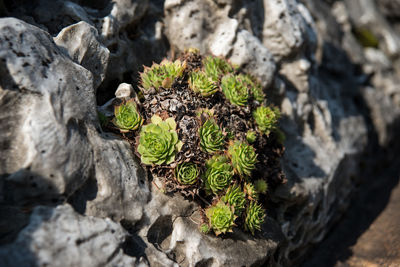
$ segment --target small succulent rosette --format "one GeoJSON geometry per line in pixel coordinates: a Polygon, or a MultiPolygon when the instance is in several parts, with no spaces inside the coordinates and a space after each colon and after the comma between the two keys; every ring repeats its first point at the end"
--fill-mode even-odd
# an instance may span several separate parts
{"type": "Polygon", "coordinates": [[[143,120],[140,114],[137,109],[137,105],[132,98],[131,100],[114,107],[114,116],[115,116],[112,121],[115,126],[119,128],[120,131],[125,133],[130,131],[137,130],[142,125],[143,121],[143,120]]]}
{"type": "Polygon", "coordinates": [[[184,162],[180,164],[175,168],[175,176],[177,181],[182,185],[192,185],[196,183],[197,182],[200,175],[200,171],[198,166],[195,163],[191,162],[184,162]]]}
{"type": "Polygon", "coordinates": [[[159,116],[155,115],[151,118],[151,123],[143,126],[140,132],[139,144],[137,150],[141,156],[141,162],[147,165],[156,164],[154,165],[168,164],[172,163],[175,159],[176,152],[179,152],[183,144],[182,142],[178,140],[178,135],[176,131],[176,121],[172,118],[167,118],[164,122],[159,116]]]}
{"type": "Polygon", "coordinates": [[[232,232],[232,228],[237,225],[235,225],[235,221],[237,217],[235,214],[234,207],[227,204],[222,201],[218,201],[215,205],[209,206],[205,211],[206,216],[209,222],[210,227],[214,232],[216,236],[227,233],[228,232],[232,232]]]}

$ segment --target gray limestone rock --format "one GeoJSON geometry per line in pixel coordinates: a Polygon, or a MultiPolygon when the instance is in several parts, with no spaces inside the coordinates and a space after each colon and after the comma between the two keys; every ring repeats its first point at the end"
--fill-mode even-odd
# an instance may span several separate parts
{"type": "Polygon", "coordinates": [[[105,1],[39,1],[35,7],[26,2],[6,12],[30,23],[12,18],[0,19],[0,149],[0,220],[0,235],[0,265],[20,266],[22,262],[33,265],[94,266],[129,266],[133,265],[170,266],[285,266],[298,264],[312,244],[320,241],[347,206],[356,182],[359,159],[370,141],[372,128],[383,147],[395,138],[400,115],[399,66],[396,56],[396,33],[369,1],[345,1],[348,6],[353,5],[364,8],[372,18],[366,22],[357,19],[359,9],[348,8],[341,1],[330,7],[326,1],[267,0],[263,1],[198,0],[136,1],[121,0],[105,1]],[[281,126],[286,135],[286,151],[282,164],[288,181],[270,193],[271,203],[267,203],[267,218],[262,231],[253,237],[238,230],[224,238],[201,234],[198,230],[201,216],[197,204],[179,195],[169,196],[160,193],[158,181],[148,177],[128,143],[111,133],[103,132],[97,118],[96,98],[108,103],[99,109],[112,117],[112,98],[118,84],[129,81],[133,86],[120,86],[116,97],[130,96],[142,64],[149,65],[167,55],[169,45],[176,53],[190,47],[225,57],[261,80],[270,101],[282,108],[281,126]],[[371,23],[381,25],[386,54],[378,49],[360,47],[351,30],[353,25],[373,27],[371,23]],[[33,207],[39,204],[58,207],[33,207]]]}
{"type": "Polygon", "coordinates": [[[4,149],[1,154],[0,177],[0,202],[9,205],[33,205],[40,203],[53,205],[66,199],[71,202],[78,211],[102,217],[111,217],[117,221],[125,219],[134,223],[142,218],[142,205],[148,201],[149,193],[148,184],[142,168],[136,163],[128,143],[119,139],[112,135],[102,133],[98,121],[91,72],[73,62],[52,40],[48,34],[38,28],[16,19],[0,19],[1,45],[1,73],[0,88],[1,128],[0,139],[4,149]]]}
{"type": "Polygon", "coordinates": [[[51,37],[45,32],[16,18],[0,19],[0,48],[1,67],[0,94],[1,124],[0,139],[3,146],[1,156],[0,171],[4,185],[4,197],[9,203],[26,202],[42,196],[50,199],[57,196],[68,197],[87,180],[93,171],[93,150],[87,140],[87,130],[85,125],[97,125],[96,109],[92,81],[92,74],[87,70],[71,61],[54,43],[51,37]]]}
{"type": "Polygon", "coordinates": [[[263,43],[271,52],[278,61],[282,58],[295,56],[301,48],[316,46],[316,36],[313,27],[313,21],[307,9],[301,4],[294,0],[264,0],[264,16],[262,37],[263,43]]]}
{"type": "Polygon", "coordinates": [[[120,225],[107,218],[104,219],[80,215],[73,210],[67,203],[54,208],[41,206],[35,208],[30,218],[29,224],[20,232],[14,242],[0,248],[0,265],[3,266],[133,266],[140,262],[135,259],[123,253],[122,246],[126,239],[128,234],[120,225]]]}
{"type": "Polygon", "coordinates": [[[98,41],[97,29],[85,22],[81,22],[64,28],[54,39],[55,43],[60,47],[64,49],[66,53],[70,56],[73,61],[92,72],[93,76],[94,88],[98,88],[102,81],[104,80],[107,69],[109,57],[109,50],[98,41]]]}

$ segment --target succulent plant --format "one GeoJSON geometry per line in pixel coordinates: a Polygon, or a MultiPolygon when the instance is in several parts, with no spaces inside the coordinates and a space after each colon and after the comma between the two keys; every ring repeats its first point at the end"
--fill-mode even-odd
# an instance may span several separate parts
{"type": "Polygon", "coordinates": [[[232,232],[232,228],[235,226],[234,222],[237,216],[234,213],[234,207],[231,206],[220,201],[215,204],[209,207],[205,211],[207,219],[208,217],[210,227],[212,228],[214,232],[217,236],[222,233],[224,234],[227,232],[232,232]]]}
{"type": "Polygon", "coordinates": [[[235,208],[235,215],[241,216],[240,215],[245,208],[246,201],[245,194],[241,189],[239,185],[236,184],[230,187],[229,187],[225,194],[221,199],[221,200],[235,208]]]}
{"type": "Polygon", "coordinates": [[[238,141],[233,141],[235,142],[231,142],[228,148],[228,153],[231,159],[233,167],[238,174],[242,177],[246,177],[250,176],[253,169],[254,169],[257,162],[257,155],[254,148],[246,143],[238,141]]]}
{"type": "Polygon", "coordinates": [[[119,128],[121,132],[127,132],[131,130],[135,130],[139,128],[142,124],[143,120],[138,111],[137,112],[137,107],[136,103],[132,100],[131,100],[118,106],[115,106],[114,111],[115,118],[112,120],[113,124],[119,128]]]}
{"type": "Polygon", "coordinates": [[[204,178],[205,187],[207,191],[212,191],[215,195],[219,191],[224,189],[228,187],[232,180],[234,172],[232,167],[227,157],[223,155],[215,155],[206,162],[206,171],[203,178],[204,178]]]}
{"type": "Polygon", "coordinates": [[[257,200],[259,196],[259,195],[254,186],[251,182],[246,182],[244,185],[244,191],[247,196],[250,200],[257,200]]]}
{"type": "Polygon", "coordinates": [[[257,138],[257,133],[255,132],[256,131],[251,130],[247,131],[246,135],[246,139],[250,144],[255,142],[257,138]]]}
{"type": "Polygon", "coordinates": [[[264,221],[265,215],[265,210],[255,201],[251,201],[246,211],[245,226],[245,230],[251,232],[253,236],[256,230],[260,231],[261,230],[261,226],[264,221]]]}
{"type": "Polygon", "coordinates": [[[215,119],[209,119],[199,128],[200,144],[201,149],[208,153],[213,153],[220,150],[224,148],[225,137],[219,127],[214,120],[215,119]]]}
{"type": "Polygon", "coordinates": [[[186,185],[190,185],[194,184],[199,176],[200,173],[198,168],[196,164],[191,162],[185,162],[178,165],[175,170],[175,174],[177,179],[180,184],[186,185]]]}
{"type": "Polygon", "coordinates": [[[144,71],[140,74],[141,80],[141,84],[143,89],[148,90],[153,87],[157,89],[161,86],[165,88],[170,88],[175,79],[181,76],[186,66],[184,62],[177,60],[175,62],[171,62],[167,60],[164,60],[159,64],[152,63],[154,64],[150,67],[144,67],[144,71]]]}
{"type": "Polygon", "coordinates": [[[204,70],[207,76],[211,78],[213,82],[218,82],[220,76],[233,72],[233,67],[226,61],[225,60],[218,57],[211,56],[207,56],[207,57],[203,59],[203,64],[204,70]]]}
{"type": "Polygon", "coordinates": [[[267,194],[266,193],[268,189],[268,185],[266,181],[261,179],[259,179],[254,182],[254,187],[257,193],[263,194],[267,194]]]}
{"type": "Polygon", "coordinates": [[[227,99],[233,104],[239,106],[246,106],[248,102],[249,92],[247,85],[240,79],[238,75],[228,74],[223,77],[221,81],[221,87],[224,94],[227,99]]]}
{"type": "Polygon", "coordinates": [[[170,164],[175,160],[175,156],[176,152],[180,150],[182,146],[182,142],[178,140],[178,136],[176,130],[176,121],[172,118],[167,118],[164,122],[159,116],[155,115],[151,119],[152,123],[143,126],[140,132],[139,144],[137,150],[140,154],[142,163],[149,165],[154,164],[158,165],[165,164],[170,164]]]}
{"type": "Polygon", "coordinates": [[[189,85],[191,89],[195,92],[200,94],[204,97],[208,97],[212,95],[219,90],[216,84],[211,80],[208,77],[204,72],[198,71],[194,71],[190,73],[189,78],[189,85]]]}
{"type": "Polygon", "coordinates": [[[255,100],[256,100],[261,103],[264,100],[265,96],[264,92],[263,92],[261,84],[249,75],[247,74],[240,74],[239,73],[238,78],[247,85],[255,100]]]}
{"type": "Polygon", "coordinates": [[[277,129],[278,121],[280,114],[279,110],[276,108],[272,108],[264,106],[259,106],[253,113],[253,118],[254,118],[261,133],[265,134],[268,136],[269,135],[271,131],[273,131],[277,129]]]}
{"type": "Polygon", "coordinates": [[[205,234],[208,234],[210,232],[210,228],[208,224],[202,224],[200,227],[200,231],[205,234]]]}

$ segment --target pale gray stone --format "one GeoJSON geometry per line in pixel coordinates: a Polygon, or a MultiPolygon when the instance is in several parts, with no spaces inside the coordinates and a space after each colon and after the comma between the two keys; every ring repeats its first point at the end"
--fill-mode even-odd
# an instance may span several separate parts
{"type": "Polygon", "coordinates": [[[31,215],[29,224],[19,234],[14,242],[0,248],[0,266],[132,266],[136,265],[136,259],[129,256],[123,253],[122,246],[128,234],[120,225],[107,218],[104,219],[80,215],[73,210],[71,206],[65,204],[55,208],[40,206],[36,207],[31,215]]]}
{"type": "MultiPolygon", "coordinates": [[[[359,159],[371,140],[370,136],[375,133],[381,145],[385,146],[396,137],[400,113],[399,66],[396,56],[396,33],[370,2],[353,1],[362,8],[349,10],[340,2],[331,7],[324,1],[318,1],[272,0],[265,1],[195,0],[140,1],[112,0],[109,5],[104,1],[40,1],[32,11],[23,4],[10,12],[56,36],[57,47],[49,33],[16,19],[0,19],[0,145],[0,197],[1,225],[10,225],[2,229],[0,252],[9,265],[20,263],[72,266],[128,265],[175,266],[284,266],[297,265],[311,245],[322,240],[332,224],[348,206],[358,172],[359,159]],[[151,180],[146,174],[130,145],[113,134],[103,132],[98,123],[95,90],[99,86],[97,97],[108,103],[98,109],[111,118],[116,85],[137,74],[143,63],[148,65],[166,56],[169,44],[175,53],[190,47],[198,47],[202,52],[224,56],[262,81],[269,101],[282,108],[281,126],[286,135],[286,151],[282,163],[288,182],[270,193],[275,215],[269,214],[261,232],[253,238],[239,229],[223,238],[200,234],[198,230],[200,219],[198,204],[179,195],[165,196],[157,189],[162,187],[158,180],[151,180]],[[371,21],[383,26],[382,38],[386,55],[381,50],[365,49],[358,44],[351,31],[354,22],[357,26],[369,26],[371,21]],[[54,208],[36,207],[30,218],[20,210],[27,204],[60,205],[54,208]],[[365,7],[372,18],[365,24],[357,13],[365,7]],[[78,244],[66,239],[70,231],[75,239],[80,238],[78,244]],[[353,63],[357,63],[368,75],[360,74],[353,63]],[[118,221],[128,230],[129,234],[119,226],[118,221]],[[84,254],[76,254],[80,246],[84,254]],[[68,201],[75,210],[71,209],[64,201],[68,201]]],[[[132,87],[123,83],[116,93],[117,97],[131,96],[132,87]]]]}
{"type": "Polygon", "coordinates": [[[85,22],[81,22],[64,28],[54,39],[55,43],[60,47],[64,49],[66,53],[70,56],[73,61],[91,71],[93,75],[94,88],[96,89],[101,83],[104,80],[107,69],[109,56],[109,50],[98,41],[97,29],[85,22]]]}
{"type": "Polygon", "coordinates": [[[133,97],[135,96],[135,92],[132,85],[127,83],[121,83],[118,87],[115,93],[116,98],[124,99],[128,99],[133,97]]]}

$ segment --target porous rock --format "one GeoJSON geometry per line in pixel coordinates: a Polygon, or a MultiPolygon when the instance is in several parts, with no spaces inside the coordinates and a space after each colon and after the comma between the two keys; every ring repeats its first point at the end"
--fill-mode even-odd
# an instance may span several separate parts
{"type": "Polygon", "coordinates": [[[54,38],[56,44],[66,50],[66,52],[73,60],[73,61],[89,70],[93,74],[94,88],[98,88],[102,81],[104,80],[108,64],[109,56],[109,50],[98,41],[98,36],[97,29],[85,22],[79,22],[79,23],[66,27],[54,38]]]}
{"type": "Polygon", "coordinates": [[[141,219],[143,203],[147,202],[149,193],[148,184],[142,169],[136,162],[130,149],[130,145],[113,135],[102,133],[98,122],[92,75],[89,71],[74,62],[56,45],[48,34],[36,27],[15,18],[0,19],[1,47],[0,57],[2,74],[0,82],[1,108],[1,142],[3,146],[0,169],[1,179],[1,204],[15,206],[44,204],[53,205],[65,200],[70,201],[78,212],[104,217],[111,217],[117,221],[125,219],[133,223],[141,219]]]}
{"type": "Polygon", "coordinates": [[[136,265],[136,259],[123,253],[122,246],[127,236],[127,232],[118,224],[107,218],[104,219],[80,215],[74,211],[72,207],[66,204],[54,208],[41,206],[36,207],[31,215],[29,223],[18,235],[16,239],[13,243],[0,248],[0,266],[24,266],[28,265],[43,266],[130,266],[136,265]]]}
{"type": "Polygon", "coordinates": [[[340,1],[329,7],[328,1],[246,1],[166,0],[163,5],[158,1],[134,1],[114,0],[110,6],[105,0],[94,10],[92,1],[59,1],[40,1],[32,11],[25,4],[8,12],[57,35],[64,27],[62,49],[54,44],[50,35],[24,22],[14,19],[0,19],[0,103],[0,139],[3,150],[0,156],[0,209],[5,215],[15,211],[15,216],[2,216],[0,224],[22,221],[6,230],[7,239],[2,239],[0,252],[17,256],[19,246],[25,249],[21,259],[34,263],[37,259],[57,261],[55,257],[46,257],[41,254],[58,255],[65,253],[63,265],[84,265],[88,259],[104,259],[100,247],[104,242],[95,243],[94,250],[78,263],[74,257],[76,246],[71,248],[43,245],[46,249],[36,251],[21,244],[42,244],[42,236],[63,234],[64,229],[46,230],[42,213],[50,213],[50,221],[89,221],[93,223],[79,224],[82,236],[96,232],[95,223],[113,225],[116,235],[106,236],[114,244],[121,244],[127,236],[123,252],[117,249],[111,258],[117,265],[134,264],[134,260],[125,254],[134,256],[137,264],[147,261],[153,266],[228,266],[256,265],[285,266],[297,264],[304,256],[310,245],[320,241],[347,206],[357,179],[359,158],[375,133],[383,146],[395,137],[394,126],[399,120],[398,67],[395,63],[397,34],[369,1],[344,1],[348,4],[365,7],[373,19],[366,23],[359,20],[358,8],[348,8],[340,1]],[[167,196],[162,194],[157,180],[150,181],[134,156],[128,143],[110,133],[103,133],[97,121],[94,91],[107,70],[96,97],[107,101],[112,97],[118,84],[135,75],[143,63],[149,65],[167,55],[168,44],[176,53],[192,47],[227,58],[262,81],[268,98],[282,109],[281,126],[286,135],[286,151],[282,164],[288,181],[270,193],[271,202],[267,204],[267,218],[262,231],[253,237],[239,230],[223,238],[199,234],[200,215],[196,204],[180,196],[167,196]],[[370,28],[383,42],[382,50],[374,48],[363,49],[351,33],[353,25],[370,28]],[[31,221],[27,227],[26,202],[33,206],[38,204],[55,205],[64,198],[83,216],[75,214],[67,204],[54,208],[37,208],[31,216],[31,221]],[[92,53],[94,63],[106,64],[106,53],[101,44],[109,49],[108,67],[97,72],[78,57],[86,52],[92,53]],[[73,29],[89,33],[88,38],[77,51],[72,40],[82,35],[66,33],[73,29]],[[114,224],[104,217],[111,218],[129,230],[129,235],[114,224]],[[32,221],[41,221],[34,227],[40,230],[41,235],[33,235],[32,221]],[[25,233],[32,237],[30,241],[20,241],[25,233]],[[377,34],[374,24],[384,30],[377,34]],[[58,214],[60,219],[51,219],[51,214],[58,214]],[[354,62],[366,73],[360,73],[354,62]],[[91,25],[98,30],[98,37],[91,25]]]}

